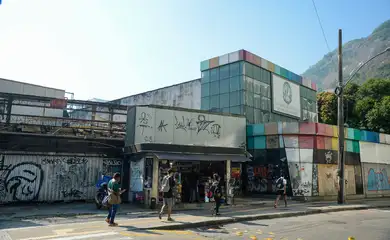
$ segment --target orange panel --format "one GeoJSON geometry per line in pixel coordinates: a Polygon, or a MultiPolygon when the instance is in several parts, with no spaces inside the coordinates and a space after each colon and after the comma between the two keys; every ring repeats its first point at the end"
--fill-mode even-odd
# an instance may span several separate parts
{"type": "Polygon", "coordinates": [[[215,58],[210,59],[209,63],[209,67],[212,68],[218,67],[219,65],[219,57],[215,57],[215,58]]]}

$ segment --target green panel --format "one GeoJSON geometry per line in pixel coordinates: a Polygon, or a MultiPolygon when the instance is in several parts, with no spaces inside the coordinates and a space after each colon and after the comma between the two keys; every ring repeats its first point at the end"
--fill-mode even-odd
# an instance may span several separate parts
{"type": "Polygon", "coordinates": [[[200,70],[203,71],[209,69],[209,60],[204,60],[206,61],[202,61],[200,66],[200,70]]]}
{"type": "Polygon", "coordinates": [[[213,68],[215,69],[211,69],[210,72],[210,80],[211,82],[215,81],[218,81],[219,79],[219,68],[213,68]]]}
{"type": "Polygon", "coordinates": [[[360,150],[359,141],[353,141],[353,152],[358,153],[360,153],[360,150]]]}
{"type": "Polygon", "coordinates": [[[261,68],[256,66],[255,65],[253,71],[254,79],[256,80],[260,80],[261,78],[261,68]]]}
{"type": "Polygon", "coordinates": [[[228,93],[223,93],[225,94],[221,94],[220,96],[219,105],[220,103],[220,108],[229,108],[229,102],[230,94],[228,93]]]}
{"type": "Polygon", "coordinates": [[[307,98],[307,89],[305,87],[301,86],[300,87],[300,93],[301,97],[306,98],[307,98]]]}
{"type": "Polygon", "coordinates": [[[243,101],[242,96],[242,91],[237,91],[233,92],[230,92],[230,98],[229,96],[230,102],[230,107],[239,106],[237,105],[242,105],[243,101]]]}
{"type": "Polygon", "coordinates": [[[230,113],[234,114],[238,114],[243,115],[243,106],[231,106],[230,109],[230,113]]]}
{"type": "Polygon", "coordinates": [[[206,71],[204,71],[202,72],[201,83],[206,83],[210,82],[210,71],[208,70],[206,71]]]}
{"type": "Polygon", "coordinates": [[[270,85],[271,81],[271,72],[268,71],[264,69],[261,69],[260,74],[260,81],[269,85],[270,85]]]}
{"type": "Polygon", "coordinates": [[[288,78],[288,72],[285,68],[281,67],[280,68],[281,77],[282,75],[284,78],[288,78]]]}
{"type": "Polygon", "coordinates": [[[216,96],[211,96],[210,99],[210,109],[217,109],[221,108],[218,106],[220,105],[219,102],[219,95],[214,95],[216,96]]]}
{"type": "Polygon", "coordinates": [[[354,129],[354,140],[356,140],[360,141],[361,139],[361,131],[358,129],[354,129]]]}
{"type": "Polygon", "coordinates": [[[219,84],[219,88],[220,94],[225,93],[231,92],[230,91],[230,79],[222,79],[224,80],[220,80],[219,84]]]}
{"type": "Polygon", "coordinates": [[[239,76],[237,75],[242,75],[242,74],[240,70],[240,64],[241,66],[240,62],[238,62],[230,64],[230,77],[239,76]]]}
{"type": "Polygon", "coordinates": [[[349,152],[353,152],[353,141],[351,140],[346,140],[346,146],[347,144],[346,149],[346,151],[349,152]]]}
{"type": "Polygon", "coordinates": [[[227,65],[221,66],[219,69],[219,79],[226,79],[230,77],[230,66],[229,64],[227,65]]]}
{"type": "Polygon", "coordinates": [[[351,139],[353,140],[354,138],[354,129],[352,128],[347,128],[347,133],[345,134],[347,134],[346,138],[351,139]]]}
{"type": "Polygon", "coordinates": [[[215,82],[211,82],[210,85],[210,96],[214,95],[218,95],[220,92],[219,93],[220,85],[219,87],[220,83],[219,81],[213,81],[215,82]]]}
{"type": "Polygon", "coordinates": [[[210,96],[210,84],[208,83],[203,83],[205,84],[201,84],[201,97],[205,97],[210,96]]]}
{"type": "Polygon", "coordinates": [[[281,71],[280,66],[279,66],[275,64],[275,66],[274,70],[276,74],[281,75],[281,71]]]}
{"type": "Polygon", "coordinates": [[[243,76],[242,75],[240,76],[231,77],[230,79],[230,92],[238,91],[243,89],[243,76]]]}
{"type": "Polygon", "coordinates": [[[202,98],[201,99],[201,109],[204,110],[209,110],[210,108],[210,97],[204,97],[202,98]]]}
{"type": "Polygon", "coordinates": [[[251,64],[247,62],[244,62],[244,73],[245,75],[250,77],[252,78],[254,77],[253,70],[254,66],[251,64]]]}

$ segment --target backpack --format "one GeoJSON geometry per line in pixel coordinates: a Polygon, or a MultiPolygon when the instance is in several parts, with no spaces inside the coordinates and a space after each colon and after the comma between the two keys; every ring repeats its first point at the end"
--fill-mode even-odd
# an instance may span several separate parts
{"type": "Polygon", "coordinates": [[[284,186],[284,178],[280,177],[281,178],[277,179],[276,184],[277,189],[282,189],[284,186]]]}
{"type": "Polygon", "coordinates": [[[169,192],[170,188],[170,183],[169,185],[170,180],[170,176],[165,176],[162,181],[161,190],[161,192],[169,192]]]}

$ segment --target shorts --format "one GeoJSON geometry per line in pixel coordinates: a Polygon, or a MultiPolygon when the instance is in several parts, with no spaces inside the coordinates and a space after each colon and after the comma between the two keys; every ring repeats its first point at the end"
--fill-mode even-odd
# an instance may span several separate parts
{"type": "Polygon", "coordinates": [[[173,204],[173,198],[163,198],[163,204],[166,206],[168,206],[168,208],[172,208],[173,204]]]}
{"type": "Polygon", "coordinates": [[[277,195],[285,195],[284,192],[284,190],[277,190],[276,194],[277,192],[277,195]]]}

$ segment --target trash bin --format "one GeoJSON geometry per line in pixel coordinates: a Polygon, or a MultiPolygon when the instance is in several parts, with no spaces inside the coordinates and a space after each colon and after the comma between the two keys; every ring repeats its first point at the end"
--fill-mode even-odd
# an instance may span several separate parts
{"type": "Polygon", "coordinates": [[[150,208],[152,209],[156,209],[156,198],[152,197],[151,200],[150,208]]]}

